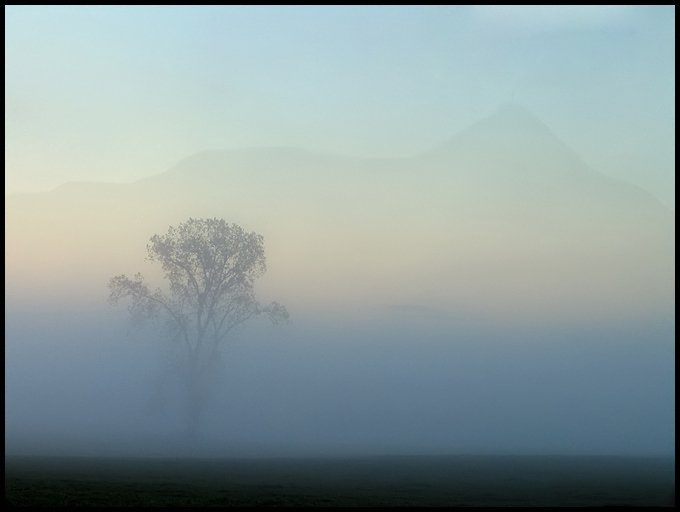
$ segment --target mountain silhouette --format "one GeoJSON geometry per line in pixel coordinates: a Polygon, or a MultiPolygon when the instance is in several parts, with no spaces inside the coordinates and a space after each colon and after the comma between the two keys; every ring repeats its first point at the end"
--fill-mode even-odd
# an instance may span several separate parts
{"type": "Polygon", "coordinates": [[[270,265],[279,265],[273,287],[277,296],[285,296],[285,289],[294,290],[302,304],[354,304],[358,307],[394,303],[453,310],[475,308],[490,315],[551,316],[606,315],[652,315],[674,311],[674,219],[672,213],[645,190],[598,173],[527,109],[510,103],[432,150],[406,158],[353,158],[289,148],[255,148],[225,151],[207,151],[188,157],[164,173],[126,185],[71,183],[47,193],[14,195],[6,197],[6,234],[9,288],[18,290],[32,282],[34,289],[67,287],[75,294],[120,272],[143,258],[147,238],[191,217],[222,217],[265,235],[270,265]]]}
{"type": "MultiPolygon", "coordinates": [[[[517,179],[518,175],[523,176],[545,177],[552,179],[567,178],[574,174],[594,174],[575,152],[560,140],[537,118],[527,110],[517,104],[509,104],[502,107],[491,116],[482,120],[459,133],[445,145],[431,153],[441,157],[456,158],[471,163],[478,172],[491,173],[497,178],[517,179]]],[[[467,168],[462,172],[470,172],[467,168]]]]}

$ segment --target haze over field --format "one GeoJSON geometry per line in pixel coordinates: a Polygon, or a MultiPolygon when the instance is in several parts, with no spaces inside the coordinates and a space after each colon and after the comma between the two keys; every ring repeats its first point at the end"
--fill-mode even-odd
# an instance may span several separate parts
{"type": "Polygon", "coordinates": [[[177,381],[163,380],[163,341],[153,328],[126,337],[126,310],[106,305],[108,278],[139,271],[161,286],[161,272],[145,260],[148,238],[190,218],[221,218],[263,235],[269,271],[255,286],[261,298],[285,303],[294,323],[276,329],[257,320],[230,339],[224,357],[227,369],[213,395],[205,418],[206,454],[506,453],[674,455],[674,129],[674,28],[671,8],[510,8],[90,8],[10,7],[7,14],[6,143],[6,451],[17,453],[179,453],[183,394],[177,381]],[[65,66],[47,80],[52,60],[65,66]]]}

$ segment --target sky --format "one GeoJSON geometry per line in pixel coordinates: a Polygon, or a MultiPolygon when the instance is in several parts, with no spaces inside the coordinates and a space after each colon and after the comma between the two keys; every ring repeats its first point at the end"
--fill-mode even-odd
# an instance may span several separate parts
{"type": "Polygon", "coordinates": [[[269,269],[255,290],[289,308],[293,323],[275,328],[258,318],[225,345],[226,372],[211,396],[203,425],[213,455],[498,454],[675,455],[674,150],[675,57],[674,6],[367,7],[6,6],[5,447],[14,454],[183,454],[179,440],[185,396],[178,380],[163,380],[165,342],[154,328],[128,334],[126,307],[109,308],[106,283],[115,274],[141,272],[160,283],[160,271],[143,258],[149,237],[191,217],[224,217],[264,236],[269,269]]]}
{"type": "Polygon", "coordinates": [[[153,7],[6,6],[5,178],[6,194],[49,190],[69,181],[129,182],[166,171],[180,160],[202,150],[265,146],[290,146],[358,156],[405,156],[432,148],[510,100],[528,107],[599,172],[642,186],[674,209],[675,16],[673,6],[457,7],[198,7],[176,6],[153,7]]]}

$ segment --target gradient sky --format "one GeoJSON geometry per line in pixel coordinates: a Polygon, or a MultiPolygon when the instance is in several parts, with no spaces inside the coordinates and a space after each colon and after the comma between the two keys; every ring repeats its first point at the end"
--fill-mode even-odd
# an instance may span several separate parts
{"type": "Polygon", "coordinates": [[[572,7],[154,7],[6,6],[5,179],[6,193],[49,190],[68,181],[129,182],[165,171],[178,161],[200,150],[283,145],[354,155],[403,156],[431,148],[511,99],[526,106],[598,171],[640,185],[674,209],[675,13],[673,6],[572,7]]]}
{"type": "Polygon", "coordinates": [[[561,145],[566,142],[592,169],[646,189],[674,210],[675,134],[675,7],[567,7],[155,7],[6,6],[6,210],[5,443],[16,453],[59,451],[55,438],[70,438],[61,451],[83,453],[89,436],[96,452],[117,436],[155,438],[180,431],[182,394],[171,385],[168,415],[149,419],[145,404],[162,372],[161,342],[154,331],[126,337],[126,307],[108,307],[106,282],[117,273],[160,275],[144,257],[149,237],[189,218],[218,216],[264,235],[269,271],[256,288],[263,301],[277,300],[289,307],[294,323],[279,331],[256,321],[224,348],[230,365],[205,417],[205,432],[236,453],[446,453],[675,454],[675,378],[674,223],[669,212],[636,188],[600,177],[561,145]],[[283,145],[349,156],[411,156],[440,145],[473,124],[456,145],[412,159],[363,161],[295,151],[206,152],[161,177],[129,186],[73,185],[48,194],[16,194],[48,191],[70,181],[129,183],[161,174],[200,151],[283,145]],[[510,102],[521,105],[491,118],[511,123],[512,135],[474,125],[510,102]],[[524,128],[537,144],[514,165],[511,157],[524,128]],[[208,172],[214,156],[218,172],[208,172]]]}

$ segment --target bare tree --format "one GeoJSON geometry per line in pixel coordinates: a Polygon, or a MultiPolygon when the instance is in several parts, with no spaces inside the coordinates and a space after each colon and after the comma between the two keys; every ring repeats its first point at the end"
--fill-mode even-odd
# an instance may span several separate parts
{"type": "Polygon", "coordinates": [[[266,314],[273,323],[287,321],[289,317],[285,307],[275,302],[262,307],[255,298],[253,284],[266,270],[262,235],[247,233],[236,224],[230,225],[221,219],[191,219],[175,228],[171,226],[164,236],[154,235],[147,246],[148,260],[160,263],[169,284],[169,292],[163,292],[160,288],[152,290],[139,272],[131,279],[122,274],[109,280],[110,293],[109,302],[114,305],[124,298],[132,298],[129,308],[133,324],[139,324],[149,319],[161,319],[166,329],[166,333],[176,347],[174,369],[184,375],[187,386],[187,434],[191,440],[199,436],[199,421],[209,391],[222,364],[220,346],[228,333],[255,315],[266,314]]]}

